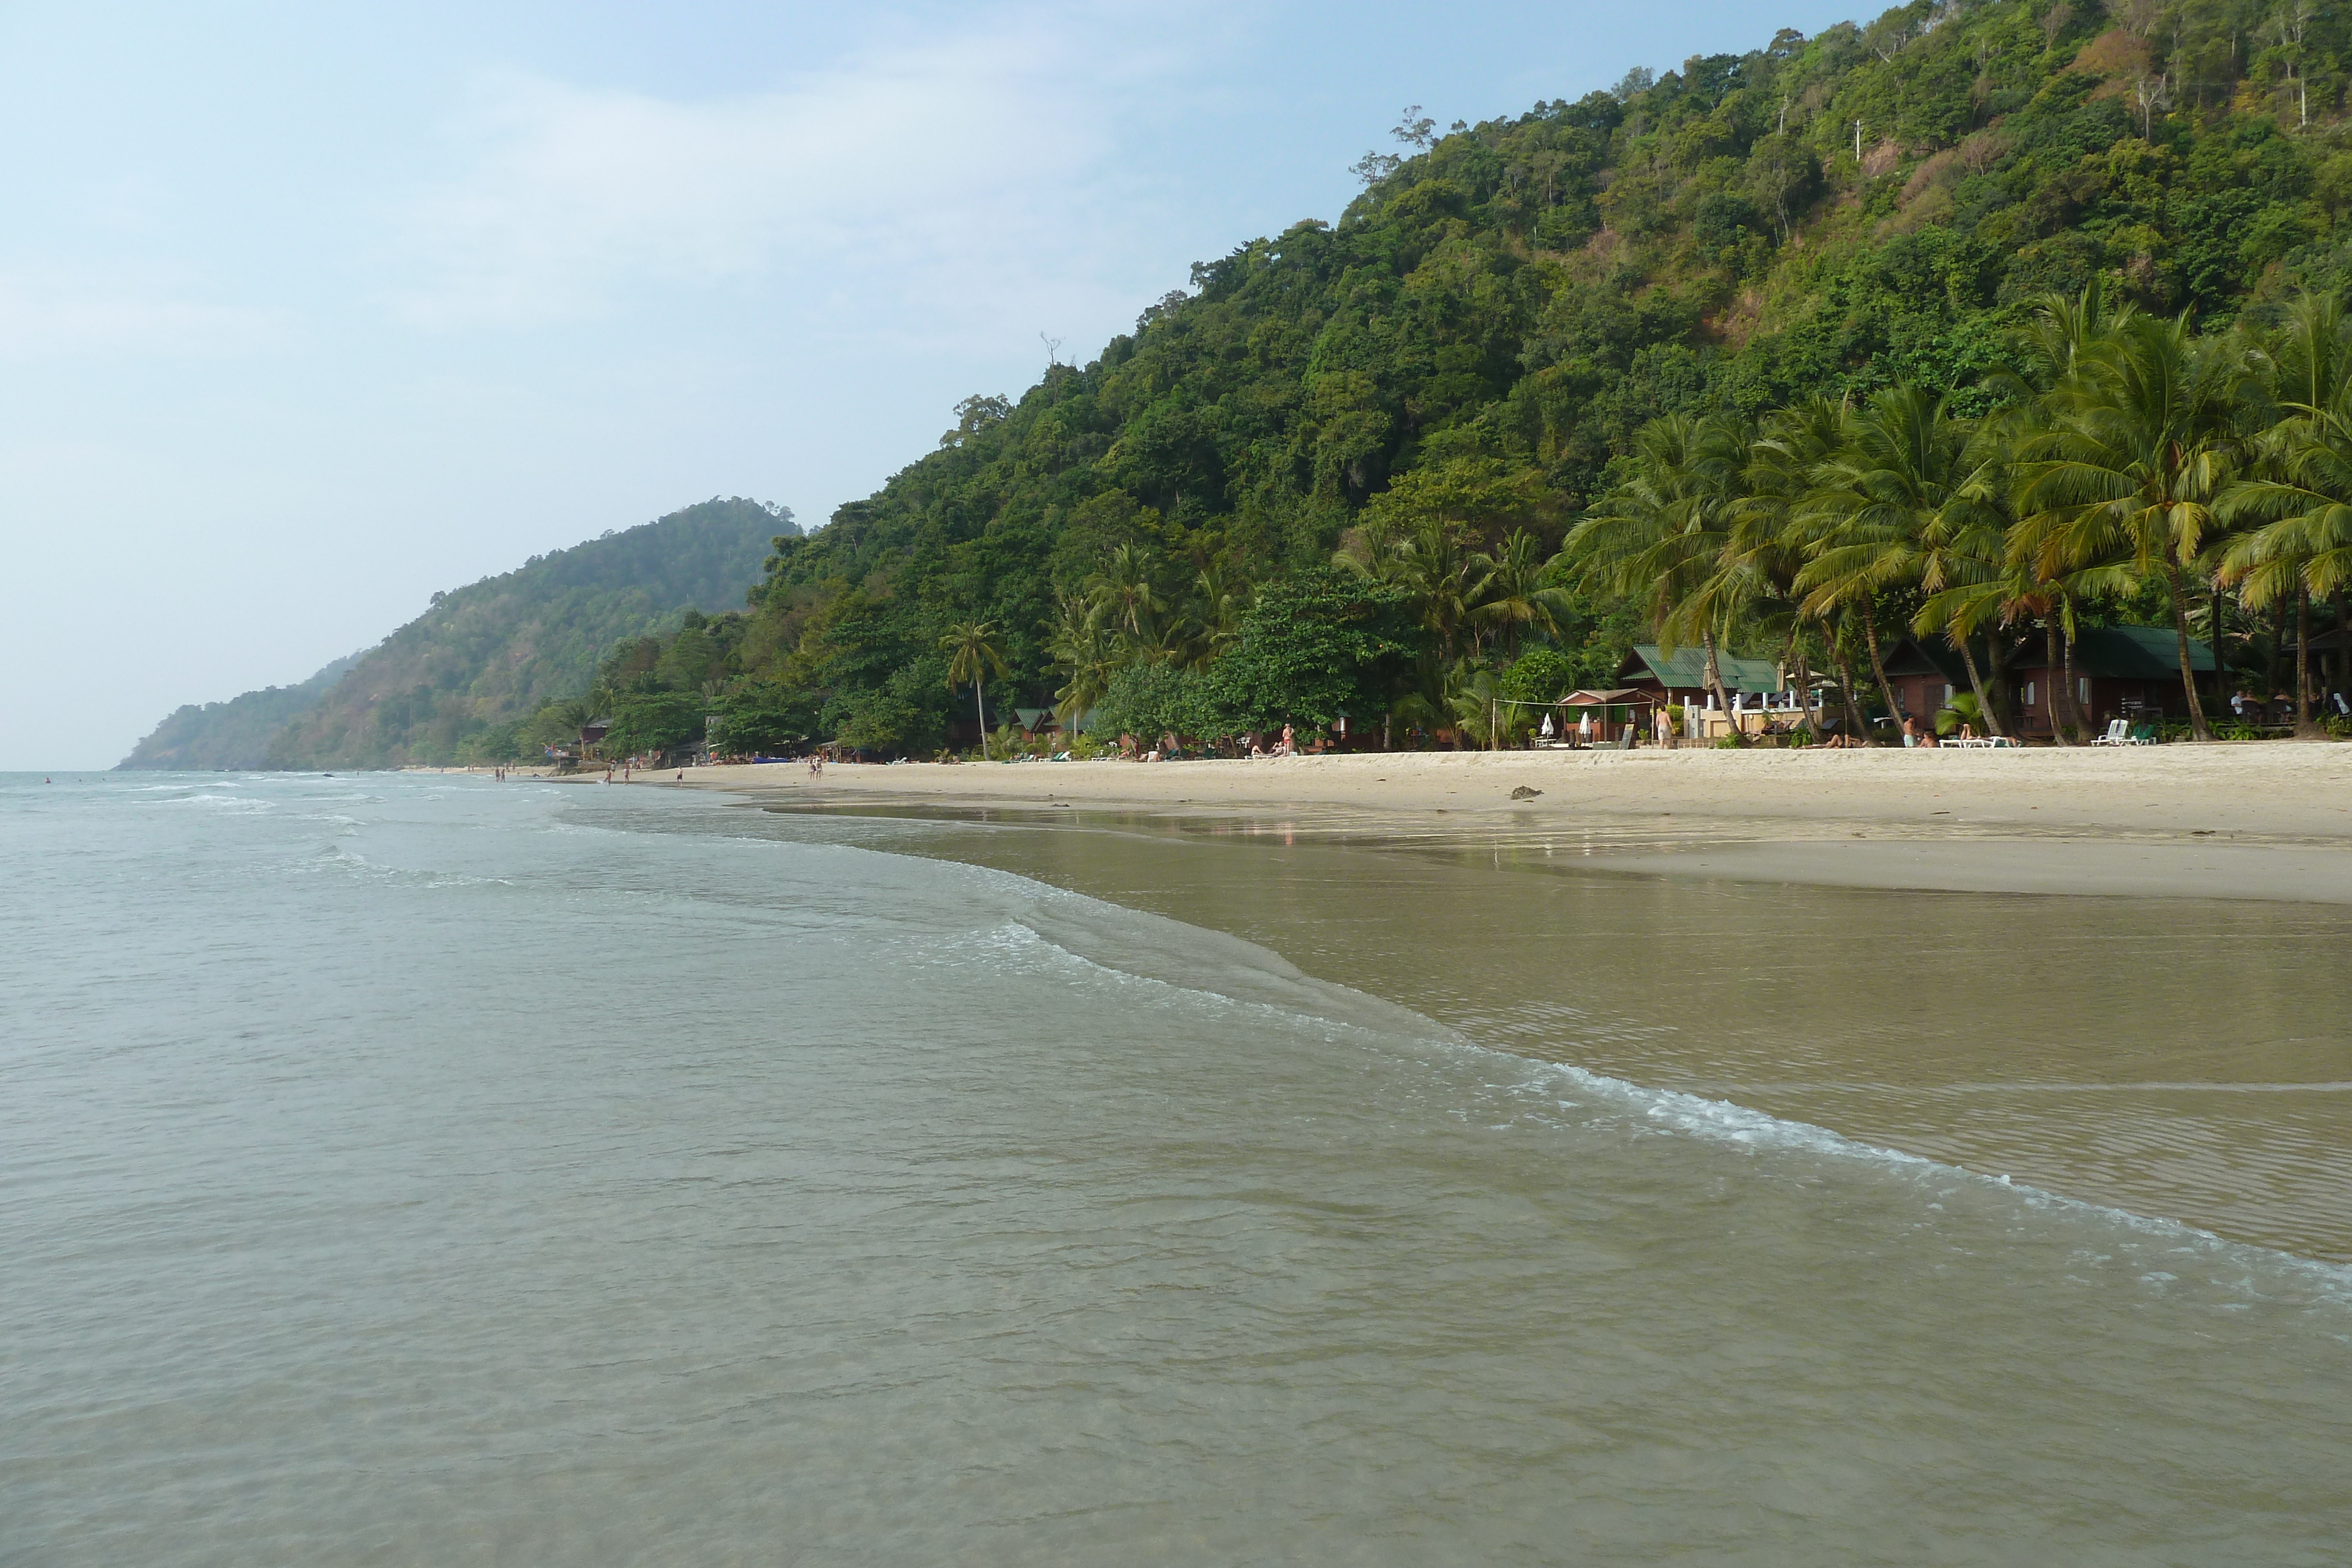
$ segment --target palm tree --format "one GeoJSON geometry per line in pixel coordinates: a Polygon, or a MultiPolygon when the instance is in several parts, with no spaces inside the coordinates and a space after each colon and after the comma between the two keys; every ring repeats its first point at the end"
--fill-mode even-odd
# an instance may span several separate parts
{"type": "MultiPolygon", "coordinates": [[[[1817,486],[1799,506],[1800,521],[1810,530],[1806,565],[1794,580],[1806,612],[1818,615],[1850,606],[1861,619],[1873,673],[1891,717],[1900,712],[1885,665],[1872,604],[1887,591],[1917,586],[1932,596],[1992,577],[2003,541],[2003,518],[1980,483],[1984,455],[1971,423],[1952,413],[1948,400],[1913,383],[1903,383],[1878,392],[1847,422],[1844,443],[1815,468],[1817,486]]],[[[1989,715],[1995,712],[1968,640],[1975,625],[1958,618],[1942,623],[1963,659],[1972,689],[1989,715]]]]}
{"type": "Polygon", "coordinates": [[[1466,735],[1488,750],[1498,750],[1514,726],[1508,711],[1516,706],[1501,697],[1493,671],[1458,664],[1447,677],[1446,706],[1456,735],[1466,735]]]}
{"type": "Polygon", "coordinates": [[[2241,479],[2223,493],[2215,509],[2226,523],[2262,525],[2234,542],[2222,555],[2221,580],[2238,585],[2245,604],[2261,609],[2292,591],[2296,603],[2296,730],[2304,737],[2316,735],[2310,700],[2309,603],[2312,597],[2339,592],[2352,579],[2352,321],[2334,297],[2306,296],[2297,301],[2268,355],[2273,392],[2292,415],[2265,434],[2257,449],[2258,477],[2241,479]]]}
{"type": "Polygon", "coordinates": [[[999,678],[1010,674],[1008,661],[994,641],[998,630],[992,622],[954,623],[940,639],[940,649],[950,655],[948,685],[950,691],[960,685],[970,684],[974,692],[983,757],[989,756],[984,705],[984,682],[992,669],[999,678]]]}
{"type": "Polygon", "coordinates": [[[1112,654],[1098,619],[1083,601],[1066,595],[1060,602],[1060,614],[1051,629],[1050,651],[1059,667],[1068,672],[1066,682],[1055,691],[1055,713],[1066,734],[1075,741],[1078,721],[1094,708],[1107,692],[1113,667],[1112,654]]]}
{"type": "Polygon", "coordinates": [[[1782,639],[1784,662],[1795,664],[1810,726],[1818,729],[1821,716],[1812,705],[1811,650],[1818,644],[1837,672],[1848,718],[1858,737],[1867,733],[1853,695],[1857,689],[1844,650],[1855,618],[1851,608],[1820,614],[1809,612],[1793,586],[1811,540],[1801,503],[1813,490],[1818,467],[1844,444],[1851,407],[1847,400],[1816,394],[1767,416],[1758,438],[1749,444],[1728,550],[1742,561],[1769,605],[1759,617],[1782,639]]]}
{"type": "MultiPolygon", "coordinates": [[[[2089,350],[2110,338],[2137,313],[2129,302],[2110,300],[2103,277],[2095,276],[2077,295],[2044,293],[2016,343],[2022,373],[1999,372],[1988,380],[1993,390],[2011,392],[2017,401],[1987,421],[1989,435],[2001,442],[2000,453],[2011,480],[2010,500],[2015,501],[2016,461],[2027,439],[2046,427],[2046,397],[2081,366],[2089,350]]],[[[2070,573],[2049,571],[2057,562],[2040,547],[2040,519],[2012,520],[2004,562],[2004,594],[2011,610],[2025,610],[2042,618],[2047,667],[2053,693],[2053,738],[2061,745],[2074,744],[2070,730],[2087,730],[2088,721],[2076,706],[2073,659],[2075,593],[2070,573]]]]}
{"type": "Polygon", "coordinates": [[[2084,350],[2071,373],[2051,392],[2052,426],[2024,443],[2020,506],[2035,538],[2043,579],[2074,576],[2085,585],[2125,587],[2153,576],[2167,583],[2175,614],[2178,661],[2194,739],[2212,738],[2189,660],[2189,579],[2204,567],[2208,536],[2217,530],[2214,501],[2234,476],[2244,445],[2245,355],[2234,345],[2192,335],[2187,313],[2170,320],[2135,315],[2084,350]]]}
{"type": "Polygon", "coordinates": [[[2109,300],[2103,277],[2095,277],[2077,295],[2046,292],[2035,303],[2034,315],[2016,339],[2021,371],[1989,378],[1995,388],[2036,396],[2048,393],[2075,372],[2090,349],[2110,339],[2138,313],[2129,302],[2109,300]]]}
{"type": "Polygon", "coordinates": [[[1716,575],[1731,540],[1739,474],[1748,452],[1741,430],[1727,417],[1672,414],[1652,422],[1636,434],[1624,480],[1608,491],[1568,536],[1559,557],[1561,564],[1609,591],[1642,599],[1668,645],[1695,632],[1705,649],[1705,685],[1727,711],[1730,705],[1720,674],[1717,638],[1733,595],[1719,591],[1702,597],[1700,590],[1716,575]]]}
{"type": "Polygon", "coordinates": [[[1470,613],[1476,624],[1500,627],[1507,649],[1515,652],[1522,628],[1557,636],[1562,617],[1573,610],[1569,593],[1547,582],[1548,563],[1539,558],[1537,539],[1527,529],[1514,529],[1492,556],[1477,556],[1473,563],[1486,573],[1484,599],[1470,613]]]}
{"type": "Polygon", "coordinates": [[[1132,543],[1118,547],[1108,555],[1101,570],[1087,580],[1086,590],[1101,622],[1114,632],[1135,646],[1158,651],[1165,639],[1160,622],[1166,606],[1155,585],[1152,559],[1145,550],[1132,543]]]}
{"type": "Polygon", "coordinates": [[[1434,514],[1417,518],[1394,548],[1398,562],[1396,580],[1419,601],[1423,622],[1434,639],[1441,657],[1452,658],[1465,629],[1479,641],[1477,612],[1484,605],[1493,576],[1492,564],[1466,547],[1463,527],[1434,514]]]}
{"type": "Polygon", "coordinates": [[[1242,617],[1248,610],[1254,597],[1247,585],[1234,582],[1227,569],[1213,559],[1202,565],[1196,574],[1188,612],[1191,632],[1190,645],[1191,664],[1203,668],[1240,640],[1242,617]]]}

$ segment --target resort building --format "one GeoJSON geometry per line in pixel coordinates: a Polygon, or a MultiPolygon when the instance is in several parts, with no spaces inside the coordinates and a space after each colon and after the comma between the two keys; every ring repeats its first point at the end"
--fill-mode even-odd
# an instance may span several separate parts
{"type": "MultiPolygon", "coordinates": [[[[2115,718],[2158,720],[2183,712],[2183,701],[2174,631],[2165,627],[2128,626],[2082,630],[2074,643],[2072,659],[2076,698],[2084,722],[2100,726],[2115,718]]],[[[1927,724],[1958,695],[1971,691],[1964,663],[1945,638],[1906,639],[1885,653],[1885,673],[1902,716],[1927,724]]],[[[2046,737],[2053,733],[2053,696],[2044,645],[2036,638],[2021,646],[2006,665],[2015,715],[2023,736],[2046,737]]],[[[2190,663],[2204,689],[2215,668],[2208,644],[2190,639],[2190,663]]],[[[1875,692],[1865,691],[1864,699],[1873,709],[1884,707],[1875,692]]],[[[1978,670],[1990,686],[1990,672],[1980,653],[1978,670]]]]}
{"type": "MultiPolygon", "coordinates": [[[[2153,720],[2187,716],[2175,630],[2145,625],[2081,630],[2074,643],[2072,661],[2075,700],[2084,722],[2097,727],[2116,718],[2153,720]]],[[[2045,648],[2037,641],[2012,661],[2009,670],[2021,731],[2027,736],[2050,736],[2053,731],[2054,696],[2045,648]]],[[[2210,708],[2216,703],[2208,684],[2216,668],[2210,647],[2192,637],[2188,643],[2190,664],[2210,708]]]]}
{"type": "Polygon", "coordinates": [[[1754,734],[1777,726],[1786,727],[1802,716],[1801,695],[1790,689],[1786,672],[1772,661],[1719,651],[1717,660],[1719,680],[1734,708],[1725,713],[1706,683],[1706,651],[1700,646],[1679,646],[1670,656],[1657,644],[1636,644],[1618,668],[1619,688],[1638,694],[1660,709],[1680,704],[1686,711],[1680,733],[1686,737],[1702,739],[1727,735],[1734,726],[1754,734]]]}
{"type": "MultiPolygon", "coordinates": [[[[1620,685],[1640,689],[1662,706],[1678,703],[1698,714],[1681,732],[1699,739],[1723,735],[1735,724],[1751,734],[1802,716],[1792,672],[1766,660],[1726,653],[1717,655],[1721,680],[1738,712],[1721,716],[1705,686],[1705,650],[1683,646],[1668,656],[1657,644],[1636,645],[1619,669],[1620,685]]],[[[2114,719],[2158,720],[2183,713],[2183,701],[2174,631],[2167,626],[2127,626],[2082,630],[2074,644],[2072,661],[2075,696],[2084,722],[2099,727],[2114,719]]],[[[1884,650],[1885,672],[1898,710],[1895,716],[1928,724],[1958,695],[1971,690],[1964,662],[1945,638],[1933,636],[1898,640],[1884,650]]],[[[2022,736],[2047,737],[2053,734],[2054,698],[2043,644],[2029,639],[2007,664],[2012,710],[2022,736]]],[[[2192,637],[2189,645],[2191,666],[2210,704],[2214,659],[2209,644],[2192,637]]],[[[1868,669],[1854,670],[1864,688],[1855,695],[1875,724],[1885,724],[1884,701],[1868,669]]],[[[1832,695],[1823,706],[1828,718],[1838,717],[1843,706],[1832,695]]],[[[1978,668],[1990,685],[1990,673],[1980,653],[1978,668]]]]}

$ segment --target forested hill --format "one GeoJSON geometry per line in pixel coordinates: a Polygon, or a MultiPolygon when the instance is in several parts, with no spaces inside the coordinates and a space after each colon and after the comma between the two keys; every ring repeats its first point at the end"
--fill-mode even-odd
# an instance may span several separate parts
{"type": "Polygon", "coordinates": [[[719,611],[740,605],[778,538],[799,535],[789,510],[740,498],[709,500],[647,523],[533,559],[517,570],[435,597],[430,610],[366,653],[319,701],[277,733],[268,747],[268,765],[279,768],[384,767],[505,756],[511,750],[515,723],[548,701],[585,693],[601,657],[619,640],[673,630],[685,611],[719,611]]]}
{"type": "Polygon", "coordinates": [[[355,654],[335,661],[299,685],[250,691],[226,702],[184,706],[166,717],[120,765],[119,769],[212,770],[257,768],[265,765],[272,738],[288,724],[310,709],[360,657],[355,654]]]}
{"type": "MultiPolygon", "coordinates": [[[[1259,590],[1288,576],[1308,591],[1344,544],[1366,560],[1434,520],[1419,573],[1456,547],[1490,566],[1517,529],[1536,548],[1509,580],[1574,591],[1519,631],[1598,680],[1641,626],[1642,608],[1531,570],[1622,470],[1638,430],[1662,415],[1721,412],[1751,419],[1815,393],[1857,397],[1907,379],[1982,411],[2038,297],[2105,279],[2109,298],[2215,329],[2347,274],[2352,143],[2343,116],[2352,8],[2147,0],[1918,1],[1871,21],[1630,75],[1617,89],[1445,131],[1409,110],[1391,147],[1358,165],[1367,187],[1334,225],[1307,220],[1207,264],[1084,367],[1056,366],[1018,399],[971,397],[937,448],[779,558],[736,654],[735,674],[768,710],[811,713],[816,732],[888,750],[937,745],[956,711],[940,642],[950,625],[985,624],[1012,665],[995,702],[1092,695],[1137,664],[1203,670],[1240,638],[1259,590]]],[[[1402,651],[1454,664],[1417,678],[1433,706],[1523,640],[1434,621],[1447,598],[1434,588],[1412,599],[1426,630],[1402,651]]],[[[1357,706],[1401,701],[1393,668],[1357,706]]]]}

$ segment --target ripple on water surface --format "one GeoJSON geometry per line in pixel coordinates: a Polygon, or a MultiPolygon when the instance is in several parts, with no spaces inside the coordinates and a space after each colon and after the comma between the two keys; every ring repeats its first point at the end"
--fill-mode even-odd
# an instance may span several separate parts
{"type": "MultiPolygon", "coordinates": [[[[711,804],[386,780],[351,826],[277,814],[130,816],[97,789],[69,814],[2,820],[46,920],[8,913],[10,1016],[43,1021],[0,1042],[0,1243],[11,1261],[0,1362],[0,1559],[60,1563],[905,1561],[2318,1563],[2344,1539],[2352,1315],[2343,1270],[1966,1174],[1696,1092],[1512,1051],[1303,974],[1268,949],[991,871],[761,833],[711,804]],[[337,847],[397,876],[314,870],[337,847]]],[[[1687,1020],[1651,1017],[1593,1034],[1665,1062],[1687,1020]]],[[[1346,928],[1302,895],[1296,957],[1346,928]]]]}

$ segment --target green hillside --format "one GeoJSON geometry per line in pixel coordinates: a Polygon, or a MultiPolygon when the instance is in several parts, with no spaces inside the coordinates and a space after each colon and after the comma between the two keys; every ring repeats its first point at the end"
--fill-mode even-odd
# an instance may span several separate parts
{"type": "Polygon", "coordinates": [[[284,727],[313,706],[338,678],[357,662],[358,654],[336,660],[299,685],[250,691],[226,702],[184,706],[168,716],[117,766],[119,769],[210,770],[259,768],[267,763],[271,740],[284,727]]]}
{"type": "MultiPolygon", "coordinates": [[[[745,626],[719,632],[738,706],[777,737],[796,729],[889,751],[935,747],[971,704],[948,683],[949,629],[981,625],[1010,671],[989,684],[994,704],[1105,700],[1120,723],[1226,730],[1284,708],[1307,720],[1344,709],[1434,728],[1482,711],[1479,681],[1603,680],[1634,636],[1657,625],[1864,669],[1936,591],[1933,573],[1898,570],[1831,601],[1795,580],[1830,549],[1820,528],[1737,561],[1727,533],[1692,523],[1723,593],[1691,611],[1689,549],[1646,580],[1590,549],[1555,556],[1579,519],[1629,506],[1627,484],[1692,480],[1690,517],[1742,517],[1816,488],[1873,394],[1906,382],[1921,389],[1956,454],[1996,408],[2048,423],[2092,392],[2090,368],[2042,402],[2028,338],[2049,299],[2099,284],[2087,343],[2126,308],[2190,320],[2233,365],[2231,472],[2252,473],[2257,432],[2281,414],[2263,345],[2298,287],[2334,292],[2352,267],[2352,139],[2342,119],[2352,11],[2236,3],[1918,2],[1872,21],[1631,75],[1615,89],[1444,131],[1409,110],[1393,148],[1358,165],[1367,187],[1334,225],[1308,220],[1207,264],[1084,367],[1055,367],[1018,399],[971,397],[937,448],[776,559],[745,626]],[[1824,448],[1769,474],[1773,415],[1820,396],[1824,448]],[[1320,649],[1346,666],[1310,697],[1281,674],[1320,649]]],[[[2172,558],[2038,559],[2057,586],[1949,622],[1999,679],[2004,657],[2059,623],[2200,616],[2233,662],[2277,670],[2285,609],[2193,541],[2172,558]]],[[[1978,467],[2009,515],[2032,475],[1978,467]]],[[[1969,570],[2009,571],[2004,516],[1969,570]]],[[[658,689],[651,655],[637,658],[639,695],[658,689]]],[[[2316,626],[2343,615],[2321,590],[2316,626]]]]}
{"type": "Polygon", "coordinates": [[[539,558],[516,570],[433,598],[432,608],[367,652],[320,700],[278,732],[268,747],[268,765],[278,768],[363,768],[447,763],[505,755],[513,748],[514,724],[550,700],[584,692],[602,656],[621,640],[674,629],[687,610],[720,611],[741,603],[778,538],[798,536],[788,510],[740,498],[711,499],[651,522],[539,558]]]}

